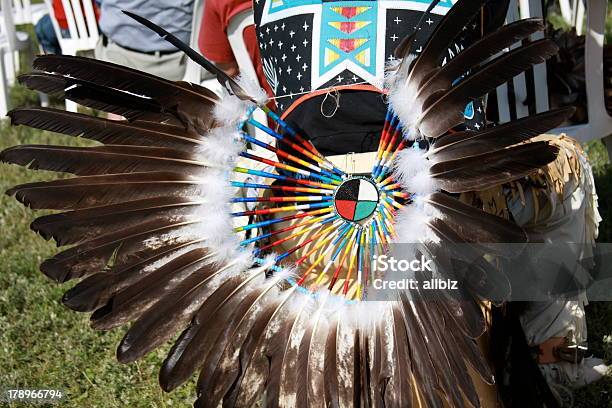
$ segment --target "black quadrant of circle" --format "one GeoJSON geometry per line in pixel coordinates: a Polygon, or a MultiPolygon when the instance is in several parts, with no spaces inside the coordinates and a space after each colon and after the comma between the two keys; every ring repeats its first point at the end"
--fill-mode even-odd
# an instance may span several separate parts
{"type": "Polygon", "coordinates": [[[337,200],[346,200],[357,201],[359,192],[360,182],[360,178],[354,178],[356,179],[351,179],[347,181],[340,185],[336,193],[335,198],[337,200]]]}

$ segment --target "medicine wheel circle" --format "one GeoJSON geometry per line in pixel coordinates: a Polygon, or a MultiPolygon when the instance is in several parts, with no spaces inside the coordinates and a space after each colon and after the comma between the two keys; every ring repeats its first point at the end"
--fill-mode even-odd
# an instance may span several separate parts
{"type": "Polygon", "coordinates": [[[355,222],[363,221],[369,218],[376,210],[379,200],[379,193],[377,188],[371,180],[364,178],[352,178],[343,182],[337,189],[334,198],[334,203],[335,209],[339,216],[348,221],[355,222]]]}

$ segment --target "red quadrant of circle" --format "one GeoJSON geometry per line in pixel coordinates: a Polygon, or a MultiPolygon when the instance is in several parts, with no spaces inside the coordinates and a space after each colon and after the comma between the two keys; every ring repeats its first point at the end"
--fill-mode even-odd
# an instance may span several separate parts
{"type": "Polygon", "coordinates": [[[355,210],[357,203],[356,201],[348,200],[336,200],[335,203],[336,208],[339,214],[340,215],[345,218],[351,220],[354,218],[355,210]]]}

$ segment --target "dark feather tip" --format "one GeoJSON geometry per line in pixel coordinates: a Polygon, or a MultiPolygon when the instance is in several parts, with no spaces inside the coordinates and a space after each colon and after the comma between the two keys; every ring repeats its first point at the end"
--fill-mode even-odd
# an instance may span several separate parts
{"type": "MultiPolygon", "coordinates": [[[[170,392],[177,388],[180,384],[180,382],[175,380],[173,369],[176,363],[176,359],[172,359],[172,351],[163,362],[158,374],[158,381],[162,389],[166,392],[170,392]]],[[[172,348],[176,347],[176,345],[172,348]]]]}
{"type": "Polygon", "coordinates": [[[18,109],[14,109],[7,112],[6,116],[10,118],[11,124],[10,122],[11,126],[15,126],[19,124],[15,122],[15,112],[19,110],[18,109]]]}
{"type": "Polygon", "coordinates": [[[136,361],[138,358],[138,354],[133,352],[128,341],[126,341],[126,337],[124,337],[118,346],[116,352],[116,358],[120,363],[125,364],[130,363],[136,361]]]}
{"type": "Polygon", "coordinates": [[[11,163],[11,162],[7,157],[8,154],[10,154],[10,151],[14,149],[16,147],[10,147],[0,152],[0,162],[5,163],[11,163]]]}
{"type": "Polygon", "coordinates": [[[87,302],[82,299],[82,294],[78,293],[73,293],[73,290],[70,290],[64,294],[61,300],[62,304],[67,307],[71,310],[78,312],[91,312],[92,310],[90,306],[87,302]]]}
{"type": "Polygon", "coordinates": [[[65,271],[59,269],[53,264],[55,263],[53,259],[47,259],[40,265],[40,269],[43,274],[54,281],[58,283],[63,283],[69,280],[69,274],[65,271]]]}
{"type": "Polygon", "coordinates": [[[103,296],[101,296],[101,288],[106,286],[112,281],[112,277],[104,273],[97,273],[81,281],[76,285],[67,291],[62,298],[62,302],[66,307],[79,312],[92,312],[103,305],[105,301],[103,296]]]}
{"type": "Polygon", "coordinates": [[[52,238],[53,238],[52,234],[50,234],[43,229],[42,228],[39,223],[37,217],[30,225],[30,229],[35,232],[39,234],[42,238],[48,241],[52,238]]]}
{"type": "Polygon", "coordinates": [[[164,370],[164,369],[163,365],[158,374],[158,380],[159,384],[163,391],[168,392],[172,392],[175,387],[173,383],[169,380],[168,375],[164,370]]]}

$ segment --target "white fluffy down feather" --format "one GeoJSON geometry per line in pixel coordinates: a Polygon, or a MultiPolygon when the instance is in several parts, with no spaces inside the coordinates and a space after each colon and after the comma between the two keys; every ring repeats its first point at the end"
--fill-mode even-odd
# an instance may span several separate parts
{"type": "Polygon", "coordinates": [[[249,101],[244,101],[233,95],[230,95],[224,88],[221,93],[220,101],[215,106],[213,112],[214,118],[221,124],[225,126],[236,126],[246,118],[249,108],[253,106],[253,103],[249,101]]]}
{"type": "Polygon", "coordinates": [[[202,182],[206,185],[205,196],[207,203],[207,208],[215,208],[218,206],[222,206],[230,203],[231,199],[236,195],[236,189],[232,187],[229,181],[229,172],[216,169],[208,169],[200,178],[202,182]]]}
{"type": "Polygon", "coordinates": [[[432,219],[421,206],[413,204],[404,207],[398,211],[395,221],[396,222],[395,226],[397,237],[395,241],[397,243],[417,243],[427,241],[435,241],[435,237],[426,223],[432,219]]]}
{"type": "Polygon", "coordinates": [[[206,187],[204,197],[206,204],[198,209],[198,215],[201,220],[198,227],[198,232],[199,236],[206,240],[217,253],[214,259],[220,263],[224,263],[237,257],[240,252],[246,252],[239,249],[239,237],[233,231],[233,218],[231,215],[232,210],[230,201],[235,196],[235,189],[230,186],[227,171],[213,170],[209,169],[202,175],[201,180],[206,187]]]}
{"type": "Polygon", "coordinates": [[[265,91],[265,90],[261,88],[257,81],[250,78],[244,75],[241,75],[236,78],[236,82],[245,90],[247,94],[253,98],[259,105],[265,104],[268,100],[268,96],[265,91]]]}
{"type": "Polygon", "coordinates": [[[433,208],[422,199],[439,190],[434,179],[430,176],[429,171],[432,164],[425,156],[425,151],[413,148],[407,148],[400,152],[393,164],[393,174],[395,178],[402,186],[404,190],[414,194],[412,203],[399,210],[395,218],[397,237],[396,242],[405,243],[415,243],[428,240],[436,242],[437,238],[426,223],[437,215],[433,208]]]}
{"type": "Polygon", "coordinates": [[[438,190],[435,180],[429,174],[429,169],[432,163],[424,157],[424,152],[419,149],[407,148],[400,152],[393,164],[393,173],[396,180],[401,184],[405,191],[426,195],[438,190]]]}
{"type": "Polygon", "coordinates": [[[233,127],[229,126],[212,128],[202,140],[199,153],[205,158],[206,162],[212,165],[222,167],[229,167],[233,166],[238,155],[243,149],[243,145],[242,140],[237,130],[233,127]]]}
{"type": "Polygon", "coordinates": [[[416,104],[415,99],[416,99],[417,85],[407,80],[408,76],[408,68],[411,62],[416,57],[411,55],[406,63],[402,63],[399,68],[387,76],[385,80],[385,86],[389,91],[388,101],[394,112],[399,118],[410,137],[413,138],[417,137],[416,125],[422,112],[421,106],[416,104]]]}

